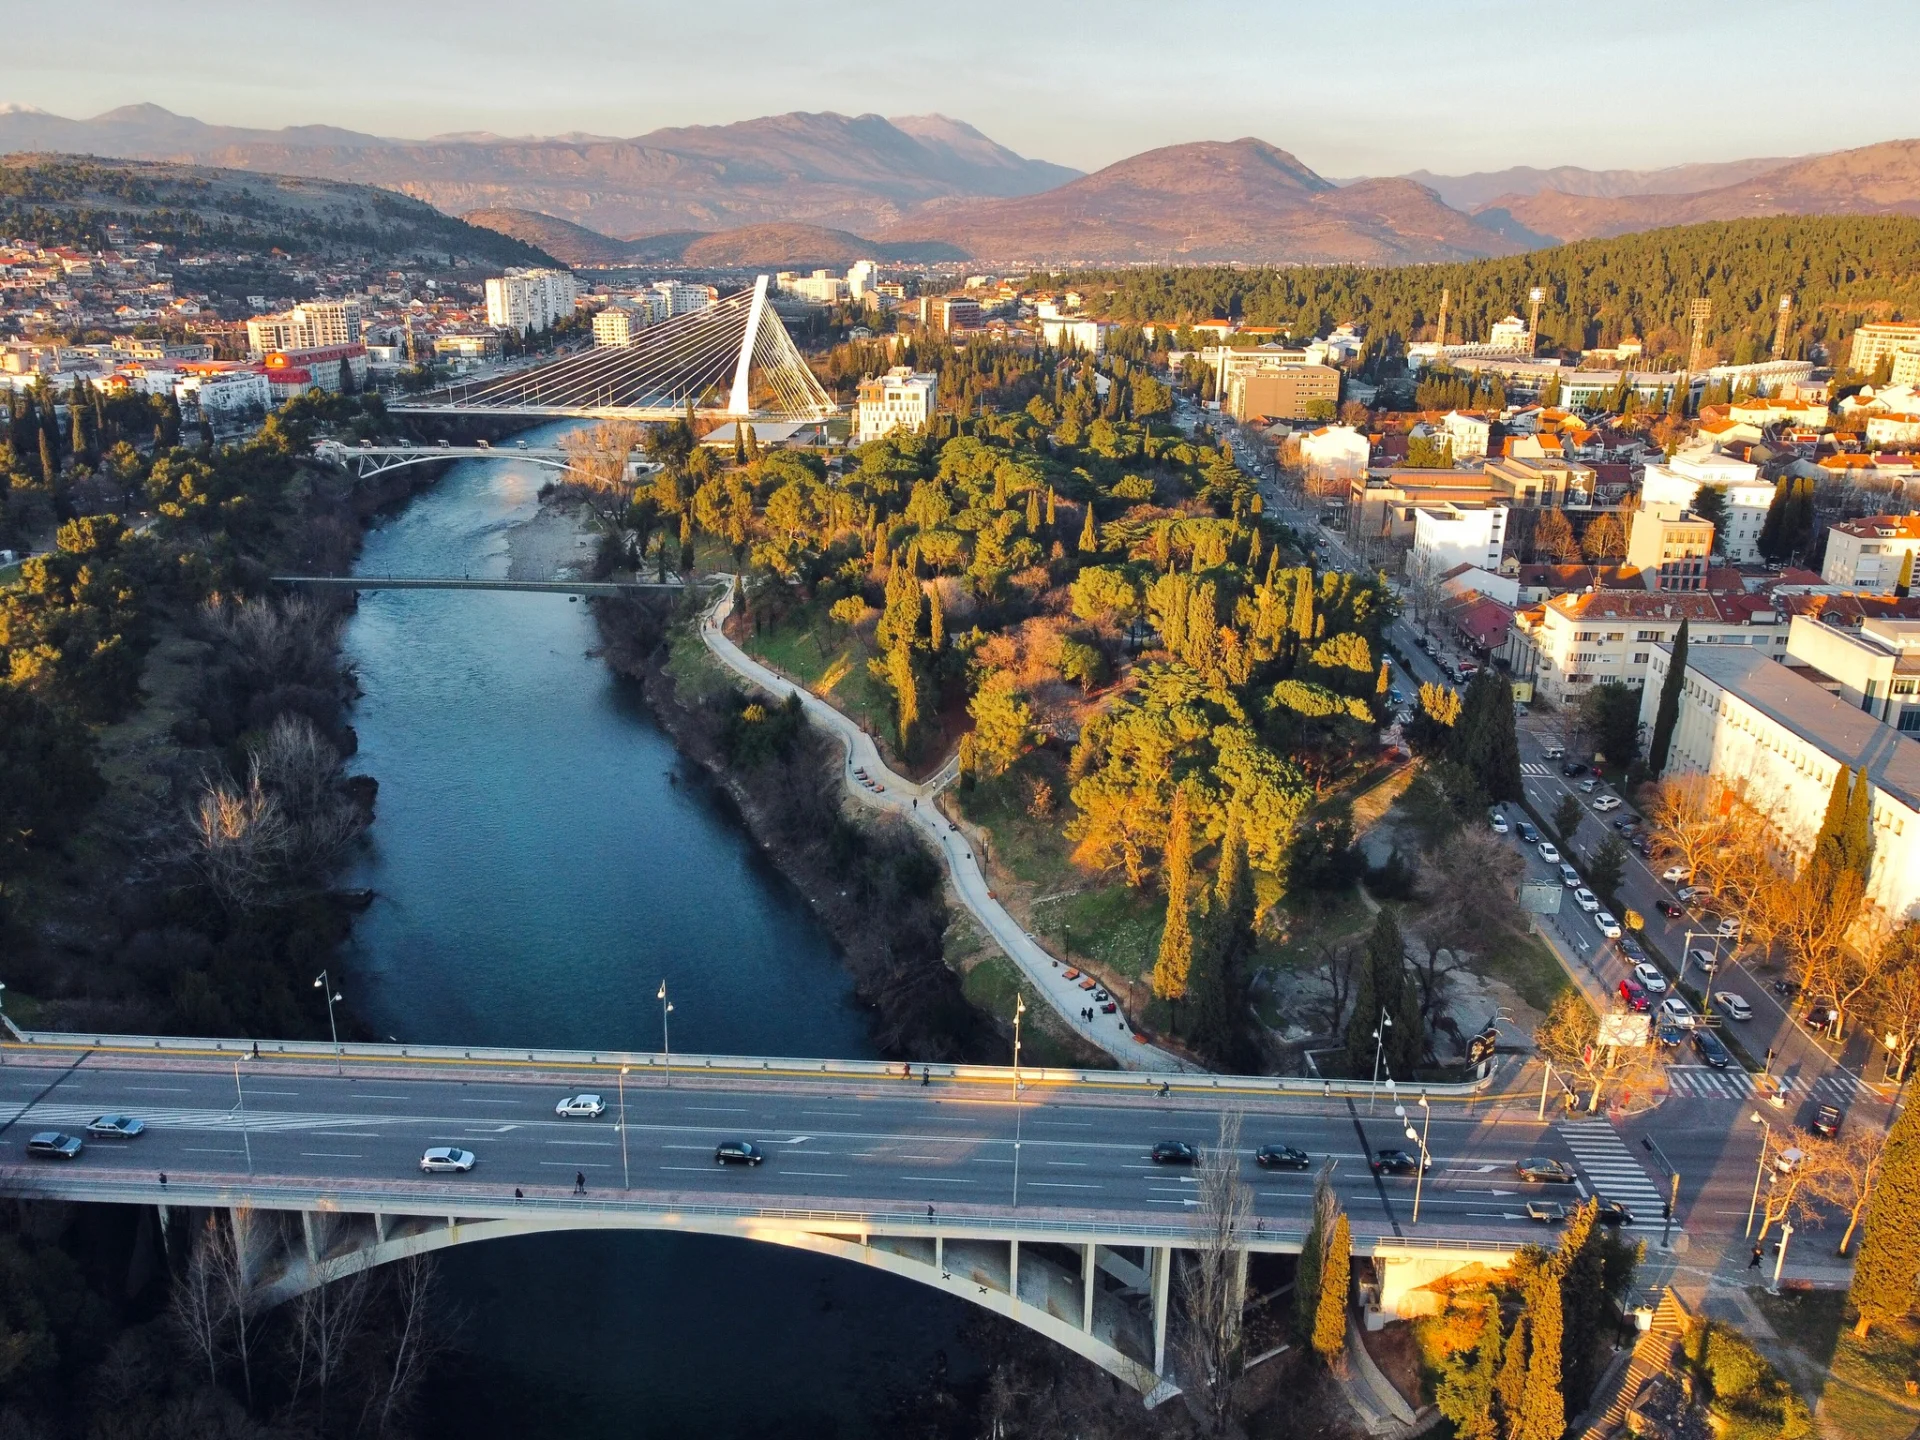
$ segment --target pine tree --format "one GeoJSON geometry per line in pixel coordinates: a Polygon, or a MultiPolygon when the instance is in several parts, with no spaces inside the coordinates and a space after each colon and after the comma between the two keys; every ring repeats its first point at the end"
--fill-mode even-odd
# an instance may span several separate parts
{"type": "Polygon", "coordinates": [[[1920,1227],[1913,1220],[1920,1212],[1920,1106],[1909,1100],[1889,1130],[1879,1173],[1863,1220],[1864,1230],[1851,1284],[1850,1299],[1859,1314],[1853,1334],[1865,1340],[1873,1327],[1894,1325],[1913,1309],[1916,1285],[1920,1283],[1920,1227]]]}
{"type": "Polygon", "coordinates": [[[944,649],[944,618],[939,589],[937,585],[929,592],[929,649],[937,654],[944,649]]]}
{"type": "Polygon", "coordinates": [[[1313,1350],[1329,1365],[1337,1364],[1343,1355],[1346,1341],[1347,1309],[1351,1279],[1351,1236],[1348,1218],[1343,1210],[1335,1217],[1319,1279],[1319,1291],[1312,1338],[1313,1350]]]}
{"type": "Polygon", "coordinates": [[[1664,681],[1657,706],[1649,753],[1649,766],[1652,774],[1656,779],[1663,774],[1669,755],[1673,733],[1677,722],[1679,702],[1684,678],[1689,637],[1689,623],[1684,617],[1673,642],[1668,673],[1664,681]]]}
{"type": "Polygon", "coordinates": [[[1093,555],[1098,553],[1098,544],[1093,507],[1090,501],[1085,504],[1083,525],[1078,542],[1078,551],[1084,555],[1093,555]]]}
{"type": "Polygon", "coordinates": [[[1192,838],[1188,802],[1184,788],[1176,789],[1172,803],[1165,860],[1167,899],[1166,919],[1152,976],[1152,992],[1158,997],[1175,1003],[1186,995],[1192,965],[1193,945],[1188,910],[1192,868],[1192,838]]]}
{"type": "Polygon", "coordinates": [[[1566,1428],[1565,1398],[1562,1388],[1563,1311],[1558,1266],[1540,1266],[1527,1290],[1527,1311],[1531,1336],[1525,1382],[1519,1412],[1509,1424],[1510,1440],[1560,1440],[1566,1428]]]}

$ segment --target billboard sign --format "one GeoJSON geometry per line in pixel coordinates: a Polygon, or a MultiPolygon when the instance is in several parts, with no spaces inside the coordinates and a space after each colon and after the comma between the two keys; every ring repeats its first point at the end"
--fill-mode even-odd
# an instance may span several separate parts
{"type": "Polygon", "coordinates": [[[1624,1011],[1599,1015],[1598,1043],[1603,1045],[1637,1047],[1649,1044],[1649,1017],[1643,1013],[1624,1011]]]}

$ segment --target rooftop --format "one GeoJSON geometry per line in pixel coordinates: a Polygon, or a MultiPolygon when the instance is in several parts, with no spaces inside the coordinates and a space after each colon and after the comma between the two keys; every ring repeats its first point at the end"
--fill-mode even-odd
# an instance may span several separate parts
{"type": "Polygon", "coordinates": [[[1687,668],[1739,698],[1792,733],[1836,760],[1866,770],[1876,787],[1920,812],[1920,744],[1831,694],[1818,685],[1760,653],[1736,647],[1703,647],[1687,651],[1687,668]]]}
{"type": "Polygon", "coordinates": [[[1833,530],[1861,539],[1888,538],[1920,540],[1920,516],[1908,515],[1883,515],[1865,517],[1835,524],[1833,530]]]}

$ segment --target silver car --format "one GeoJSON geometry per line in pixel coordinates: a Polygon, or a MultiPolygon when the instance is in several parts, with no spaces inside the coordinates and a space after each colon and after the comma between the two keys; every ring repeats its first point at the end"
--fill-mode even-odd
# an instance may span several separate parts
{"type": "Polygon", "coordinates": [[[425,1151],[419,1165],[423,1173],[463,1173],[471,1170],[476,1162],[476,1157],[472,1152],[456,1147],[432,1147],[425,1151]]]}
{"type": "Polygon", "coordinates": [[[132,1139],[143,1133],[146,1127],[144,1121],[133,1117],[116,1114],[108,1114],[97,1117],[86,1126],[86,1137],[97,1139],[132,1139]]]}
{"type": "Polygon", "coordinates": [[[601,1095],[592,1093],[581,1093],[564,1098],[556,1104],[555,1115],[568,1118],[597,1118],[606,1112],[606,1103],[601,1095]]]}

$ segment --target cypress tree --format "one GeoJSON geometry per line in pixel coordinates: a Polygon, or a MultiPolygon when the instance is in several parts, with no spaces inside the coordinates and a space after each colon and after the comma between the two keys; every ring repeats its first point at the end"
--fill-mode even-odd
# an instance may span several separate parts
{"type": "Polygon", "coordinates": [[[1663,684],[1657,707],[1649,754],[1649,766],[1654,778],[1660,777],[1666,766],[1677,718],[1680,695],[1684,677],[1689,639],[1689,622],[1683,618],[1672,647],[1670,667],[1663,684]]]}
{"type": "Polygon", "coordinates": [[[1757,542],[1757,549],[1770,560],[1779,558],[1786,550],[1784,539],[1787,514],[1792,482],[1788,476],[1783,475],[1776,480],[1775,490],[1757,542]]]}
{"type": "Polygon", "coordinates": [[[734,458],[736,465],[744,466],[746,462],[746,456],[744,438],[744,425],[736,425],[734,441],[734,458]]]}
{"type": "Polygon", "coordinates": [[[1509,1435],[1515,1434],[1523,1407],[1527,1381],[1528,1313],[1523,1309],[1506,1339],[1502,1358],[1495,1384],[1495,1406],[1497,1414],[1509,1435]]]}
{"type": "Polygon", "coordinates": [[[1331,1161],[1318,1174],[1313,1200],[1313,1215],[1297,1264],[1293,1300],[1296,1335],[1303,1341],[1310,1341],[1319,1304],[1320,1278],[1334,1217],[1339,1207],[1331,1184],[1331,1161]]]}
{"type": "Polygon", "coordinates": [[[1830,877],[1848,868],[1848,831],[1851,770],[1843,764],[1838,769],[1834,778],[1822,823],[1812,848],[1810,864],[1830,877]]]}
{"type": "Polygon", "coordinates": [[[1890,1326],[1905,1317],[1913,1307],[1916,1285],[1920,1283],[1920,1226],[1913,1222],[1920,1210],[1920,1107],[1909,1100],[1889,1130],[1878,1177],[1863,1219],[1863,1235],[1851,1284],[1850,1300],[1858,1312],[1853,1334],[1864,1340],[1874,1326],[1890,1326]]]}
{"type": "Polygon", "coordinates": [[[1345,1046],[1348,1064],[1356,1074],[1372,1078],[1377,1050],[1388,1074],[1405,1080],[1420,1057],[1424,1040],[1418,992],[1405,960],[1405,941],[1392,909],[1382,906],[1370,931],[1356,989],[1354,1008],[1348,1020],[1345,1046]],[[1380,1027],[1383,1009],[1391,1022],[1376,1043],[1374,1032],[1380,1027]]]}
{"type": "Polygon", "coordinates": [[[1045,523],[1049,533],[1053,533],[1056,523],[1056,499],[1054,489],[1049,485],[1046,496],[1045,523]]]}
{"type": "Polygon", "coordinates": [[[1872,786],[1864,766],[1856,769],[1849,797],[1842,840],[1846,866],[1859,876],[1863,886],[1870,872],[1872,840],[1871,821],[1872,786]]]}
{"type": "Polygon", "coordinates": [[[1085,505],[1083,526],[1078,541],[1078,551],[1084,555],[1093,555],[1098,553],[1098,543],[1095,526],[1094,511],[1090,500],[1085,505]]]}
{"type": "Polygon", "coordinates": [[[944,618],[939,589],[937,585],[929,592],[929,648],[937,654],[944,649],[944,618]]]}
{"type": "Polygon", "coordinates": [[[1501,1359],[1502,1324],[1498,1297],[1490,1290],[1484,1297],[1481,1331],[1471,1363],[1463,1363],[1458,1356],[1446,1359],[1435,1397],[1438,1410],[1453,1423],[1455,1440],[1501,1440],[1495,1412],[1495,1391],[1501,1359]]]}
{"type": "Polygon", "coordinates": [[[1541,1266],[1528,1290],[1527,1310],[1531,1336],[1525,1382],[1519,1413],[1509,1425],[1510,1440],[1560,1440],[1566,1428],[1565,1399],[1562,1389],[1562,1361],[1563,1317],[1558,1266],[1541,1266]]]}
{"type": "Polygon", "coordinates": [[[1222,844],[1215,886],[1196,953],[1191,986],[1193,1001],[1192,1037],[1217,1065],[1236,1073],[1246,1068],[1252,1058],[1247,1053],[1245,1018],[1248,1000],[1244,981],[1246,957],[1253,944],[1254,897],[1240,809],[1236,806],[1230,813],[1222,844]]]}
{"type": "Polygon", "coordinates": [[[1249,574],[1257,574],[1262,550],[1261,532],[1259,526],[1255,525],[1250,530],[1248,546],[1247,570],[1249,574]]]}
{"type": "Polygon", "coordinates": [[[1037,489],[1028,489],[1025,510],[1025,522],[1029,536],[1037,536],[1040,532],[1040,518],[1041,514],[1039,493],[1037,489]]]}
{"type": "Polygon", "coordinates": [[[42,481],[50,485],[57,480],[59,472],[58,462],[52,445],[44,429],[39,432],[39,452],[42,481]]]}
{"type": "Polygon", "coordinates": [[[1598,1203],[1590,1198],[1576,1208],[1561,1239],[1556,1267],[1560,1275],[1558,1290],[1562,1303],[1563,1333],[1561,1361],[1565,1398],[1583,1408],[1599,1378],[1594,1369],[1606,1320],[1607,1295],[1605,1282],[1604,1233],[1597,1221],[1598,1203]]]}
{"type": "Polygon", "coordinates": [[[1384,659],[1379,668],[1376,679],[1375,692],[1376,702],[1382,705],[1386,704],[1386,698],[1390,689],[1390,669],[1388,664],[1384,659]]]}
{"type": "Polygon", "coordinates": [[[1319,1291],[1312,1340],[1314,1350],[1328,1365],[1336,1364],[1343,1355],[1346,1337],[1347,1307],[1351,1274],[1351,1236],[1348,1218],[1343,1210],[1335,1218],[1319,1280],[1319,1291]]]}
{"type": "Polygon", "coordinates": [[[1492,671],[1481,671],[1469,685],[1462,706],[1461,718],[1452,729],[1448,741],[1449,756],[1473,773],[1489,799],[1496,801],[1519,801],[1522,797],[1517,739],[1510,681],[1492,671]]]}
{"type": "Polygon", "coordinates": [[[1165,860],[1167,896],[1166,918],[1151,981],[1153,994],[1174,1003],[1186,995],[1191,970],[1193,947],[1188,908],[1192,863],[1192,839],[1187,797],[1183,787],[1174,792],[1165,860]]]}

